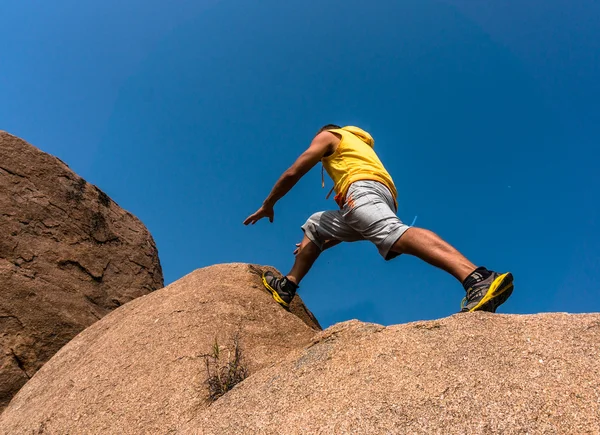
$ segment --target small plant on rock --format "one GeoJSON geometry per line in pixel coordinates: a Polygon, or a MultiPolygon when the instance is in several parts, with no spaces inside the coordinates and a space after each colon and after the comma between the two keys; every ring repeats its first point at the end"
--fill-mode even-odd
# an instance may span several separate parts
{"type": "Polygon", "coordinates": [[[248,376],[248,371],[245,364],[238,334],[232,339],[233,349],[222,348],[215,337],[211,354],[201,355],[204,359],[206,367],[207,377],[205,381],[208,387],[210,401],[213,402],[223,395],[248,376]]]}

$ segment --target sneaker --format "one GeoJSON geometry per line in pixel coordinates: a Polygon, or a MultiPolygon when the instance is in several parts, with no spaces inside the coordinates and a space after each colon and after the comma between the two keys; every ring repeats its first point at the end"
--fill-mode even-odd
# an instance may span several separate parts
{"type": "Polygon", "coordinates": [[[276,302],[277,302],[285,308],[288,309],[290,303],[294,297],[298,286],[285,277],[281,278],[277,278],[270,272],[268,271],[263,273],[262,277],[262,281],[266,289],[270,291],[276,302]]]}
{"type": "Polygon", "coordinates": [[[485,311],[494,313],[499,306],[505,302],[512,293],[514,288],[513,281],[513,277],[511,273],[499,274],[493,271],[487,278],[475,283],[467,289],[467,294],[461,304],[461,312],[485,311]]]}

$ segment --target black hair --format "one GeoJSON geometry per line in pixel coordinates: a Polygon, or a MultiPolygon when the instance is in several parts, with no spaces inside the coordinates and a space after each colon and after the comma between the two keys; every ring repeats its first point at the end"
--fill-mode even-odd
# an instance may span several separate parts
{"type": "Polygon", "coordinates": [[[334,129],[340,129],[341,127],[337,125],[333,124],[327,124],[322,127],[321,127],[317,133],[318,134],[324,131],[334,129]]]}

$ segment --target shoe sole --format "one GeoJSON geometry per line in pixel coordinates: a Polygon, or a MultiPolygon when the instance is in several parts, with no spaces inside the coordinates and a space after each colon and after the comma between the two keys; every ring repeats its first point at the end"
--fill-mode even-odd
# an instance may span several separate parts
{"type": "Polygon", "coordinates": [[[282,300],[277,291],[270,286],[267,282],[263,273],[262,277],[262,281],[264,286],[272,295],[274,300],[285,308],[289,308],[289,304],[282,300]]]}
{"type": "Polygon", "coordinates": [[[496,305],[493,307],[491,312],[495,313],[497,308],[501,305],[509,298],[512,293],[514,289],[514,285],[511,284],[508,289],[499,296],[494,302],[496,305]]]}
{"type": "MultiPolygon", "coordinates": [[[[508,299],[514,288],[512,275],[510,272],[498,276],[492,283],[486,294],[477,305],[469,310],[469,312],[478,311],[482,311],[489,306],[493,312],[503,303],[508,299]]],[[[490,311],[489,309],[485,311],[490,311]]]]}

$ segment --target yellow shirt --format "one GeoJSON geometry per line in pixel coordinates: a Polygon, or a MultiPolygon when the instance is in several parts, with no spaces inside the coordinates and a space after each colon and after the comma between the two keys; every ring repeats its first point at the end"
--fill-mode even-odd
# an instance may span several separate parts
{"type": "Polygon", "coordinates": [[[382,183],[389,189],[396,202],[397,192],[391,177],[384,167],[373,149],[374,141],[370,134],[360,128],[352,126],[347,126],[340,129],[328,130],[341,135],[341,140],[335,152],[331,155],[321,159],[323,166],[333,181],[336,194],[335,201],[342,207],[349,187],[354,182],[360,180],[374,180],[382,183]]]}

